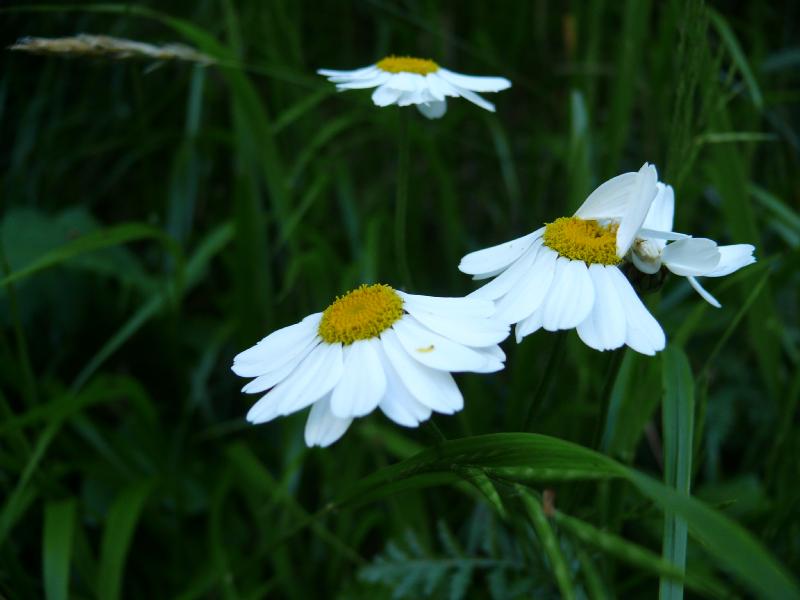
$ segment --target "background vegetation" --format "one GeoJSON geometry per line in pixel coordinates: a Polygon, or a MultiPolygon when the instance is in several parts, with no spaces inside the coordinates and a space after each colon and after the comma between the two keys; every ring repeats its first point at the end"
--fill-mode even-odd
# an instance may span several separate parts
{"type": "Polygon", "coordinates": [[[799,476],[800,318],[800,179],[800,5],[794,2],[704,3],[700,0],[388,2],[180,0],[121,4],[53,5],[9,2],[2,10],[4,47],[25,35],[109,34],[152,43],[183,42],[216,59],[217,64],[31,56],[4,50],[0,62],[2,289],[0,299],[0,595],[10,598],[222,597],[457,598],[645,597],[720,596],[787,598],[800,594],[790,573],[800,572],[799,476]],[[379,281],[429,294],[460,295],[475,285],[455,269],[463,253],[520,235],[575,208],[595,184],[651,161],[677,194],[677,229],[726,242],[755,243],[759,263],[707,286],[724,305],[714,310],[674,277],[647,299],[669,337],[669,349],[656,358],[588,350],[573,332],[506,342],[507,370],[495,376],[458,376],[467,404],[455,417],[435,419],[447,442],[430,429],[402,430],[377,413],[360,421],[332,448],[308,450],[302,441],[303,413],[257,428],[242,419],[252,400],[229,369],[233,356],[272,330],[297,321],[361,282],[379,281]],[[375,108],[366,92],[337,93],[314,70],[363,66],[391,52],[430,57],[457,71],[508,76],[512,89],[494,96],[496,115],[454,100],[442,121],[427,121],[411,109],[375,108]],[[399,270],[394,207],[400,118],[408,118],[411,149],[407,254],[413,285],[399,270]]]}

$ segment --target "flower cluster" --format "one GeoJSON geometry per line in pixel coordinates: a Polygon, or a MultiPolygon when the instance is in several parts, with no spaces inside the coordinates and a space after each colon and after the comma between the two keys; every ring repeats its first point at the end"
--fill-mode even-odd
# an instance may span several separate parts
{"type": "MultiPolygon", "coordinates": [[[[272,333],[234,358],[232,370],[239,376],[252,378],[242,392],[263,395],[247,413],[247,421],[260,424],[311,406],[304,433],[307,445],[328,446],[340,438],[354,420],[378,408],[396,424],[413,428],[436,412],[451,414],[463,408],[463,398],[451,374],[459,372],[490,373],[503,369],[506,357],[499,345],[514,326],[517,343],[540,329],[551,331],[574,329],[587,346],[605,352],[625,345],[642,354],[653,355],[665,347],[665,332],[636,293],[623,268],[633,268],[648,276],[665,270],[688,279],[689,284],[709,303],[720,308],[719,302],[701,286],[696,277],[723,277],[755,261],[752,244],[718,246],[714,241],[674,232],[674,190],[659,180],[655,166],[645,163],[638,171],[618,175],[593,190],[573,216],[558,217],[526,236],[465,255],[457,268],[477,280],[490,280],[463,299],[413,295],[382,284],[364,285],[336,299],[327,309],[272,333]]],[[[445,115],[447,97],[461,97],[491,112],[496,108],[475,92],[497,92],[511,87],[509,80],[499,77],[473,77],[452,72],[427,59],[391,56],[366,67],[350,71],[319,70],[341,90],[375,88],[371,98],[378,107],[415,105],[429,119],[445,115]]]]}

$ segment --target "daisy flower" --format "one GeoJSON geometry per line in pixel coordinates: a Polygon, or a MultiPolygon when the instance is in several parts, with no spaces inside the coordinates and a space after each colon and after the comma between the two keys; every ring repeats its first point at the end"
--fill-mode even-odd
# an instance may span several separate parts
{"type": "Polygon", "coordinates": [[[665,347],[665,336],[661,326],[647,310],[619,268],[644,220],[656,194],[657,174],[654,166],[646,164],[638,171],[622,174],[604,183],[591,193],[573,217],[560,218],[521,238],[466,255],[458,268],[476,279],[495,278],[468,296],[495,301],[495,318],[507,323],[516,323],[516,342],[542,328],[550,331],[576,329],[581,340],[589,346],[600,351],[618,348],[624,344],[641,353],[651,355],[665,347]]]}
{"type": "Polygon", "coordinates": [[[674,192],[671,186],[658,182],[657,187],[657,195],[631,249],[630,257],[635,267],[644,273],[653,274],[659,271],[662,265],[671,272],[677,275],[686,277],[689,283],[703,299],[715,307],[720,308],[721,304],[701,286],[696,277],[718,277],[730,274],[756,261],[753,253],[755,249],[753,245],[742,244],[719,246],[712,240],[704,238],[694,238],[685,234],[673,232],[674,206],[674,192]]]}
{"type": "Polygon", "coordinates": [[[305,428],[305,440],[308,446],[328,446],[340,438],[355,418],[367,415],[377,407],[390,419],[400,425],[414,427],[431,416],[432,411],[451,414],[462,409],[463,399],[451,372],[491,373],[503,369],[505,356],[497,344],[508,336],[509,326],[491,318],[493,307],[490,301],[474,298],[442,298],[408,294],[380,284],[362,286],[337,299],[323,312],[310,315],[296,324],[277,330],[234,358],[232,369],[238,376],[255,378],[242,388],[245,393],[265,393],[247,413],[247,420],[256,425],[312,406],[305,428]]]}
{"type": "Polygon", "coordinates": [[[461,97],[493,113],[496,107],[475,92],[496,92],[509,88],[512,82],[502,77],[467,76],[441,67],[432,60],[401,56],[389,56],[370,66],[350,71],[319,69],[318,73],[328,78],[339,90],[376,88],[371,97],[376,106],[384,107],[395,104],[402,106],[415,105],[424,116],[430,119],[440,118],[447,112],[446,97],[461,97]]]}

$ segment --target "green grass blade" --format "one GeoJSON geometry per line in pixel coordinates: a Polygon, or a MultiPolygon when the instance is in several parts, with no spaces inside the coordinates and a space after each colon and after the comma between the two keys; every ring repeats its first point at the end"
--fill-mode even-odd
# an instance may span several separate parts
{"type": "Polygon", "coordinates": [[[758,109],[763,108],[763,97],[762,93],[744,52],[735,35],[724,17],[719,13],[712,9],[708,9],[709,18],[730,54],[733,61],[743,78],[753,102],[758,109]]]}
{"type": "MultiPolygon", "coordinates": [[[[688,360],[682,350],[671,344],[662,355],[662,383],[664,392],[662,407],[662,415],[665,479],[666,484],[685,494],[689,494],[692,470],[694,403],[694,384],[688,360]]],[[[662,556],[681,573],[685,572],[688,530],[685,520],[666,510],[664,520],[664,532],[662,556]]],[[[660,599],[665,600],[681,600],[683,596],[683,584],[671,578],[662,578],[660,585],[660,599]]]]}
{"type": "Polygon", "coordinates": [[[83,254],[143,239],[155,239],[163,243],[165,247],[170,251],[176,260],[181,261],[182,257],[181,251],[175,241],[160,230],[140,223],[128,223],[85,234],[70,242],[43,255],[32,263],[0,280],[0,286],[16,282],[46,269],[51,268],[83,254]]]}
{"type": "Polygon", "coordinates": [[[554,520],[560,528],[569,533],[588,546],[591,546],[651,573],[678,582],[684,582],[694,589],[718,596],[723,596],[721,584],[707,577],[699,577],[692,574],[687,574],[670,563],[649,550],[626,540],[618,536],[600,529],[586,522],[558,511],[554,515],[554,520]]]}
{"type": "MultiPolygon", "coordinates": [[[[157,314],[166,304],[170,296],[168,290],[148,300],[97,352],[84,367],[76,377],[71,386],[72,391],[76,391],[82,387],[104,362],[150,319],[157,314]]],[[[181,294],[188,292],[198,284],[209,263],[230,241],[233,237],[234,231],[231,223],[226,222],[219,226],[205,237],[187,263],[185,271],[185,279],[180,286],[175,286],[181,294]]]]}
{"type": "Polygon", "coordinates": [[[560,548],[558,539],[549,523],[542,506],[536,498],[522,486],[516,486],[516,490],[520,495],[522,502],[525,507],[544,551],[548,558],[562,599],[572,600],[576,598],[576,593],[572,581],[570,572],[564,555],[560,548]]]}
{"type": "Polygon", "coordinates": [[[112,600],[120,599],[123,586],[123,582],[125,563],[141,512],[152,487],[151,482],[140,482],[130,486],[122,491],[111,506],[107,515],[101,545],[97,586],[97,597],[112,600]]]}
{"type": "Polygon", "coordinates": [[[489,476],[507,480],[524,481],[532,479],[577,479],[590,480],[616,478],[626,479],[663,511],[672,513],[686,521],[690,533],[703,545],[710,556],[721,566],[737,576],[752,591],[765,597],[800,598],[800,589],[794,579],[753,535],[719,512],[691,497],[590,449],[559,439],[537,434],[504,433],[485,435],[446,441],[411,458],[376,472],[359,483],[335,505],[358,505],[409,488],[411,479],[414,486],[422,487],[454,481],[446,477],[454,464],[481,466],[489,476]]]}
{"type": "Polygon", "coordinates": [[[635,82],[639,75],[647,22],[651,8],[651,2],[647,0],[625,0],[620,34],[616,38],[620,44],[616,70],[614,76],[615,80],[628,82],[628,85],[616,85],[612,87],[613,93],[611,97],[610,116],[607,128],[608,150],[605,176],[619,172],[622,154],[630,129],[632,108],[636,87],[635,82]]]}
{"type": "Polygon", "coordinates": [[[50,502],[45,506],[42,548],[43,552],[43,580],[46,600],[67,600],[69,595],[70,569],[74,531],[76,523],[77,505],[74,497],[61,501],[50,502]]]}
{"type": "Polygon", "coordinates": [[[7,497],[0,514],[0,547],[5,541],[6,537],[11,530],[27,509],[37,493],[29,487],[32,477],[39,466],[46,452],[62,424],[61,420],[55,420],[48,424],[39,437],[12,492],[7,497]]]}

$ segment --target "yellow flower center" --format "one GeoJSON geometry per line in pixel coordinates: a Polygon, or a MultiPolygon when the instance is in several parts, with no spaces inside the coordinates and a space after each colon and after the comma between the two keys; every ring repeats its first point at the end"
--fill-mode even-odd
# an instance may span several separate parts
{"type": "Polygon", "coordinates": [[[439,68],[438,64],[431,60],[417,58],[406,56],[388,56],[378,62],[376,66],[382,70],[391,73],[399,73],[403,72],[412,73],[423,75],[436,72],[439,68]]]}
{"type": "Polygon", "coordinates": [[[589,264],[615,265],[622,262],[616,253],[616,239],[617,225],[602,226],[596,220],[585,220],[575,217],[562,217],[551,223],[547,224],[543,238],[544,244],[562,256],[574,260],[579,260],[589,264]]]}
{"type": "Polygon", "coordinates": [[[364,285],[336,299],[323,313],[318,329],[319,336],[328,344],[339,343],[348,345],[356,341],[377,337],[403,316],[403,302],[399,295],[388,285],[376,284],[374,285],[364,285]]]}

